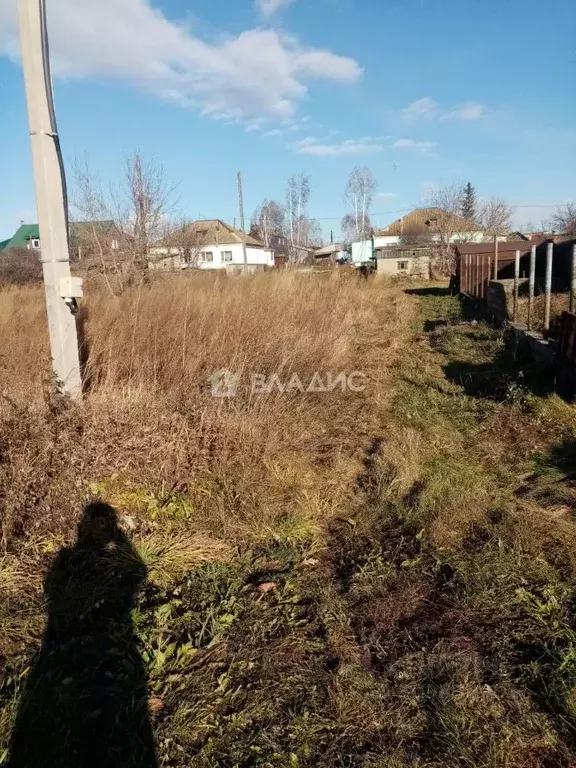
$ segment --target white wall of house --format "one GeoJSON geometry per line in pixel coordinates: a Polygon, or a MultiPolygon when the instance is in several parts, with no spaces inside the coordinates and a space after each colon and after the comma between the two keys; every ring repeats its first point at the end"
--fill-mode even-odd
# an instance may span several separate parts
{"type": "MultiPolygon", "coordinates": [[[[369,240],[352,243],[352,261],[355,263],[362,263],[370,260],[372,253],[372,242],[369,240]]],[[[482,232],[468,232],[466,233],[456,233],[449,239],[453,243],[461,242],[463,241],[471,243],[481,243],[485,241],[485,234],[482,232]]],[[[399,245],[401,241],[401,236],[378,236],[374,238],[374,249],[399,245]]],[[[432,239],[439,241],[440,237],[437,235],[432,239]]],[[[504,240],[507,238],[500,238],[504,240]]]]}
{"type": "MultiPolygon", "coordinates": [[[[241,242],[227,245],[208,245],[204,246],[194,263],[190,266],[205,269],[223,269],[243,265],[243,250],[241,242]]],[[[158,268],[186,268],[186,264],[181,263],[178,249],[172,248],[152,248],[150,252],[152,259],[152,264],[157,263],[158,268]]],[[[272,267],[274,266],[274,251],[247,246],[246,250],[248,266],[262,265],[272,267]]]]}
{"type": "Polygon", "coordinates": [[[429,277],[430,261],[428,256],[421,255],[417,257],[391,258],[389,257],[377,259],[377,274],[383,276],[401,276],[405,275],[416,276],[426,279],[429,277]]]}
{"type": "MultiPolygon", "coordinates": [[[[370,240],[352,243],[352,261],[355,263],[360,263],[369,261],[372,255],[372,241],[370,240]]],[[[374,238],[374,249],[400,244],[400,236],[378,236],[374,238]]]]}

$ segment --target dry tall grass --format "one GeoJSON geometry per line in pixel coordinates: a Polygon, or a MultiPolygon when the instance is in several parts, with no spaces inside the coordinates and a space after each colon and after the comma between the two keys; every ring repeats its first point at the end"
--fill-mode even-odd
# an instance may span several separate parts
{"type": "MultiPolygon", "coordinates": [[[[42,519],[54,519],[57,506],[68,506],[92,489],[120,506],[122,512],[148,512],[156,505],[163,510],[172,494],[182,491],[187,515],[219,535],[282,530],[293,536],[306,536],[347,501],[374,413],[365,403],[386,398],[387,345],[393,345],[400,320],[395,294],[385,287],[358,281],[353,275],[306,276],[274,273],[243,278],[207,275],[165,278],[116,298],[97,288],[88,290],[80,322],[88,392],[83,406],[51,422],[46,417],[45,395],[50,377],[42,290],[35,288],[7,289],[2,295],[0,314],[2,417],[5,425],[23,420],[17,411],[25,404],[32,433],[9,442],[7,471],[28,477],[48,509],[42,519]],[[250,374],[277,374],[284,383],[295,373],[306,386],[315,374],[360,371],[369,378],[366,392],[250,394],[250,374]],[[37,486],[49,453],[38,446],[45,439],[56,461],[63,443],[69,451],[68,484],[58,477],[59,504],[50,488],[37,486]],[[238,397],[225,400],[211,397],[210,374],[225,367],[239,376],[238,397]],[[377,335],[378,345],[367,343],[377,335]],[[55,430],[60,445],[53,445],[55,430]]],[[[5,543],[29,504],[28,490],[15,494],[10,490],[3,524],[5,543]]]]}

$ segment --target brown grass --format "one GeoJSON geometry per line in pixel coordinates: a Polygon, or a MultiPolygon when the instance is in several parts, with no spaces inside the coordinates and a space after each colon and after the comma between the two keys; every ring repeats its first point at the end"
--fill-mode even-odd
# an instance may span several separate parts
{"type": "MultiPolygon", "coordinates": [[[[183,768],[299,766],[307,768],[486,768],[570,768],[576,736],[576,634],[573,617],[576,594],[575,462],[576,418],[573,406],[532,393],[530,375],[506,358],[502,334],[486,325],[437,322],[460,313],[459,301],[434,286],[415,300],[385,282],[358,281],[343,272],[319,277],[277,274],[231,280],[207,275],[159,282],[116,299],[89,287],[83,327],[90,387],[82,407],[71,407],[50,394],[43,336],[29,331],[43,326],[40,292],[7,293],[0,315],[0,328],[12,359],[2,369],[0,498],[3,504],[0,597],[0,765],[26,679],[40,679],[33,655],[43,640],[42,580],[63,545],[71,541],[83,502],[97,496],[113,505],[148,571],[148,582],[130,614],[145,666],[159,764],[183,768]],[[297,373],[305,381],[315,372],[363,370],[369,382],[365,393],[249,395],[248,373],[297,373]],[[237,398],[213,399],[206,378],[223,366],[243,374],[237,398]]],[[[56,687],[70,706],[68,657],[76,658],[76,676],[82,678],[84,638],[71,637],[62,669],[49,668],[46,711],[56,687]]],[[[98,604],[99,584],[89,584],[85,601],[98,604]]]]}
{"type": "Polygon", "coordinates": [[[27,528],[32,497],[45,504],[48,522],[59,516],[56,508],[80,503],[82,495],[96,493],[139,515],[165,517],[174,497],[181,493],[185,517],[217,535],[269,534],[281,528],[286,535],[306,537],[347,502],[367,437],[373,428],[373,409],[365,408],[367,401],[384,402],[388,391],[386,373],[400,320],[396,299],[390,289],[358,281],[351,275],[304,276],[276,273],[247,278],[201,275],[191,278],[167,278],[115,298],[100,289],[88,290],[82,309],[81,330],[88,392],[82,407],[60,413],[48,394],[50,378],[42,291],[35,288],[7,289],[2,295],[0,322],[3,356],[0,371],[0,387],[5,396],[0,407],[5,431],[27,422],[6,445],[4,546],[20,523],[27,528]],[[250,374],[277,374],[285,382],[296,372],[306,386],[315,372],[350,372],[361,369],[369,379],[366,393],[290,394],[251,395],[250,374]],[[209,377],[223,367],[239,375],[238,397],[228,400],[212,398],[209,377]],[[48,488],[42,474],[67,453],[61,475],[48,488]],[[377,347],[369,342],[378,335],[377,347]]]}

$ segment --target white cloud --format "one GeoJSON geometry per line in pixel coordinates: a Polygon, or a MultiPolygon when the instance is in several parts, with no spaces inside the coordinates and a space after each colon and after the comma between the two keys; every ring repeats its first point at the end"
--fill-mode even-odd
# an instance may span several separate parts
{"type": "Polygon", "coordinates": [[[487,114],[487,108],[482,104],[475,102],[467,102],[467,103],[459,107],[452,109],[441,117],[442,120],[454,120],[472,122],[482,119],[487,114]]]}
{"type": "Polygon", "coordinates": [[[418,141],[406,138],[401,138],[393,142],[392,147],[399,149],[406,149],[411,150],[425,154],[433,154],[437,146],[436,142],[428,141],[418,141]]]}
{"type": "MultiPolygon", "coordinates": [[[[295,114],[298,102],[307,94],[309,80],[324,79],[342,83],[355,83],[363,72],[355,60],[337,55],[329,51],[307,48],[294,37],[273,29],[250,29],[236,36],[223,36],[211,41],[200,39],[186,24],[169,20],[147,0],[99,0],[95,2],[80,2],[76,0],[50,0],[48,11],[53,74],[71,79],[107,78],[123,81],[162,98],[187,106],[195,106],[212,117],[244,121],[264,116],[276,119],[288,119],[295,114]]],[[[0,0],[0,55],[5,54],[14,59],[18,57],[15,2],[0,0]]]]}
{"type": "Polygon", "coordinates": [[[407,120],[413,121],[421,119],[431,120],[436,118],[439,112],[439,103],[429,97],[425,97],[412,103],[402,110],[403,117],[407,120]]]}
{"type": "Polygon", "coordinates": [[[256,0],[256,5],[259,10],[262,14],[266,16],[270,16],[274,14],[282,8],[286,7],[294,2],[294,0],[256,0]]]}
{"type": "Polygon", "coordinates": [[[435,121],[439,121],[452,120],[470,122],[479,120],[486,116],[488,110],[486,106],[478,102],[472,101],[467,102],[461,105],[448,108],[442,108],[438,102],[428,96],[419,100],[413,102],[401,111],[403,118],[408,121],[415,122],[420,120],[435,121]]]}
{"type": "Polygon", "coordinates": [[[271,129],[261,134],[264,137],[279,137],[288,135],[300,131],[309,123],[311,119],[308,115],[300,119],[294,119],[284,120],[279,127],[271,129]]]}
{"type": "Polygon", "coordinates": [[[296,144],[296,153],[321,157],[329,157],[362,154],[378,152],[383,150],[384,146],[379,139],[372,137],[365,137],[357,139],[351,139],[336,143],[328,144],[319,139],[312,137],[307,137],[296,144]]]}

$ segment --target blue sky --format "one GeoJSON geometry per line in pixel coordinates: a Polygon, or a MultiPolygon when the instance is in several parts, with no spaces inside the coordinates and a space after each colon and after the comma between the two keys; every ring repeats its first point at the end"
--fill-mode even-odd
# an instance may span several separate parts
{"type": "MultiPolygon", "coordinates": [[[[554,206],[576,198],[576,10],[569,0],[329,0],[62,0],[47,0],[59,127],[67,168],[84,155],[105,181],[117,177],[123,156],[135,149],[163,163],[167,177],[179,184],[179,206],[183,215],[233,220],[237,213],[235,171],[244,173],[247,216],[265,196],[282,200],[287,176],[303,171],[311,175],[310,215],[321,219],[325,234],[339,233],[344,207],[341,194],[353,166],[367,164],[377,178],[379,195],[373,206],[374,222],[384,225],[423,200],[431,184],[472,181],[481,197],[499,196],[516,206],[516,224],[540,223],[554,206]]],[[[22,76],[18,61],[15,0],[0,0],[0,164],[3,180],[0,190],[0,239],[10,236],[21,220],[36,221],[22,76]]]]}

